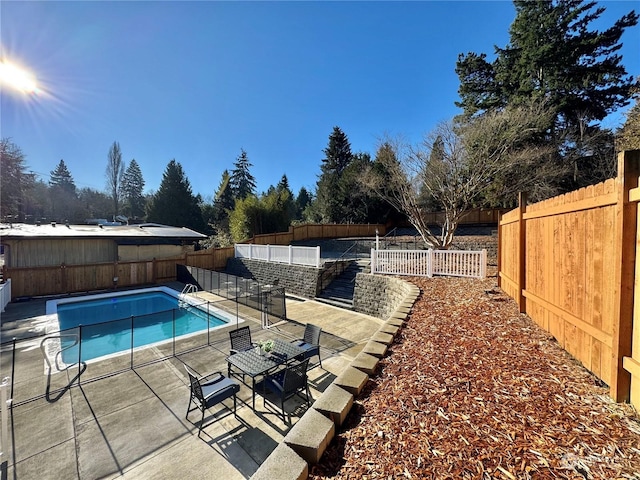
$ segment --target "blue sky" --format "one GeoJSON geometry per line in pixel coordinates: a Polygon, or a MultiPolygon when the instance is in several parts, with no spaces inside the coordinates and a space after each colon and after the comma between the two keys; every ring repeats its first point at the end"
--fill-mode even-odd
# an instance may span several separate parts
{"type": "MultiPolygon", "coordinates": [[[[145,191],[157,190],[168,162],[175,158],[183,167],[195,193],[210,201],[225,169],[231,170],[242,147],[248,154],[259,193],[276,184],[285,173],[295,194],[302,187],[314,190],[325,146],[334,126],[343,128],[354,150],[375,153],[377,139],[385,133],[401,134],[416,142],[438,123],[456,115],[458,80],[454,70],[458,54],[471,51],[493,54],[494,45],[505,46],[515,11],[511,2],[455,1],[393,2],[16,2],[0,1],[1,48],[4,59],[29,68],[36,76],[42,92],[37,95],[18,95],[3,88],[1,93],[0,136],[11,138],[26,154],[26,165],[45,180],[63,158],[78,186],[104,190],[108,149],[117,140],[127,163],[135,157],[146,181],[145,191]]],[[[629,74],[640,76],[640,29],[638,25],[624,34],[623,62],[629,74]]],[[[639,4],[633,1],[604,1],[607,10],[597,26],[604,28],[639,4]]],[[[616,114],[606,126],[616,126],[622,118],[616,114]]]]}

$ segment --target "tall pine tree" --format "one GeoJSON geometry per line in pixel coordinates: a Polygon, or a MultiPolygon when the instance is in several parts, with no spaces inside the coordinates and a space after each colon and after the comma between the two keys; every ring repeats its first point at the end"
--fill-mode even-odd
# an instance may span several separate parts
{"type": "Polygon", "coordinates": [[[317,190],[316,209],[324,223],[339,223],[345,220],[348,215],[344,208],[348,193],[342,188],[341,177],[344,171],[352,161],[353,157],[350,144],[346,134],[336,125],[329,137],[328,145],[324,150],[325,158],[322,159],[320,176],[317,183],[317,190]]]}
{"type": "Polygon", "coordinates": [[[256,180],[250,172],[251,164],[244,149],[241,149],[241,153],[237,158],[230,176],[230,185],[236,199],[244,199],[255,192],[256,186],[256,180]]]}
{"type": "Polygon", "coordinates": [[[197,197],[193,195],[190,183],[186,176],[180,163],[174,159],[169,162],[163,175],[159,189],[153,197],[148,212],[148,221],[174,226],[190,228],[199,232],[203,232],[205,227],[197,197]]]}
{"type": "Polygon", "coordinates": [[[460,81],[459,93],[461,101],[456,104],[464,110],[464,115],[472,115],[497,108],[526,103],[532,98],[542,99],[556,112],[555,127],[566,128],[582,122],[600,121],[617,108],[628,104],[635,82],[627,73],[618,52],[622,45],[620,39],[625,29],[637,25],[638,15],[633,11],[616,21],[613,26],[601,32],[589,29],[590,24],[601,16],[606,7],[594,8],[597,2],[578,0],[551,1],[541,0],[515,0],[516,17],[510,28],[510,43],[504,48],[496,48],[497,57],[493,63],[487,62],[485,54],[468,53],[459,56],[456,68],[460,81]]]}
{"type": "Polygon", "coordinates": [[[129,216],[135,218],[140,218],[144,215],[145,199],[143,193],[144,186],[145,184],[141,170],[135,159],[132,159],[124,173],[122,179],[122,191],[124,202],[125,213],[129,216]]]}
{"type": "Polygon", "coordinates": [[[76,220],[75,215],[78,205],[77,206],[76,187],[73,178],[64,161],[62,158],[56,168],[50,172],[49,191],[51,206],[51,220],[59,222],[72,221],[76,220]]]}

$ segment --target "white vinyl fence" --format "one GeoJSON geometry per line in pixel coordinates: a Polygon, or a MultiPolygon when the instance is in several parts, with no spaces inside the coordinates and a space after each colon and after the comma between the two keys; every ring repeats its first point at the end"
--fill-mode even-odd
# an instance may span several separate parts
{"type": "Polygon", "coordinates": [[[9,279],[4,283],[0,285],[0,312],[4,312],[6,306],[11,300],[11,279],[9,279]]]}
{"type": "Polygon", "coordinates": [[[431,277],[435,275],[456,276],[478,278],[486,278],[487,255],[486,250],[476,251],[432,250],[381,250],[371,249],[371,273],[431,277]]]}
{"type": "Polygon", "coordinates": [[[235,244],[235,258],[243,258],[295,265],[300,265],[320,267],[320,247],[284,246],[256,245],[252,244],[235,244]]]}

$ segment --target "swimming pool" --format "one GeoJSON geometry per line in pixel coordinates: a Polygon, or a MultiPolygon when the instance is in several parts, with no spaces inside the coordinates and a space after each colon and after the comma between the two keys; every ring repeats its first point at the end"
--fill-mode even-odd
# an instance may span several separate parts
{"type": "Polygon", "coordinates": [[[180,300],[176,291],[165,287],[154,288],[124,292],[117,294],[103,294],[70,299],[47,301],[47,314],[57,313],[58,329],[61,333],[77,334],[81,330],[81,345],[72,346],[75,340],[71,337],[63,337],[60,345],[62,362],[69,364],[77,363],[80,348],[82,362],[146,346],[163,343],[176,338],[224,326],[236,320],[226,313],[203,302],[202,309],[196,305],[197,299],[180,300]]]}

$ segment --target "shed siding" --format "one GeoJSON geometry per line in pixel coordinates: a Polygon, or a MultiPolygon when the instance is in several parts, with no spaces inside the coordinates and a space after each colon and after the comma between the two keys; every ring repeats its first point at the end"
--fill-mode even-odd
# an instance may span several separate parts
{"type": "Polygon", "coordinates": [[[118,245],[118,261],[126,262],[131,261],[144,261],[156,259],[175,257],[183,255],[186,253],[194,251],[194,245],[186,245],[182,246],[178,245],[118,245]]]}
{"type": "Polygon", "coordinates": [[[41,239],[19,240],[2,240],[9,248],[9,254],[6,259],[8,267],[13,268],[67,265],[76,265],[117,261],[117,245],[112,239],[41,239]]]}

